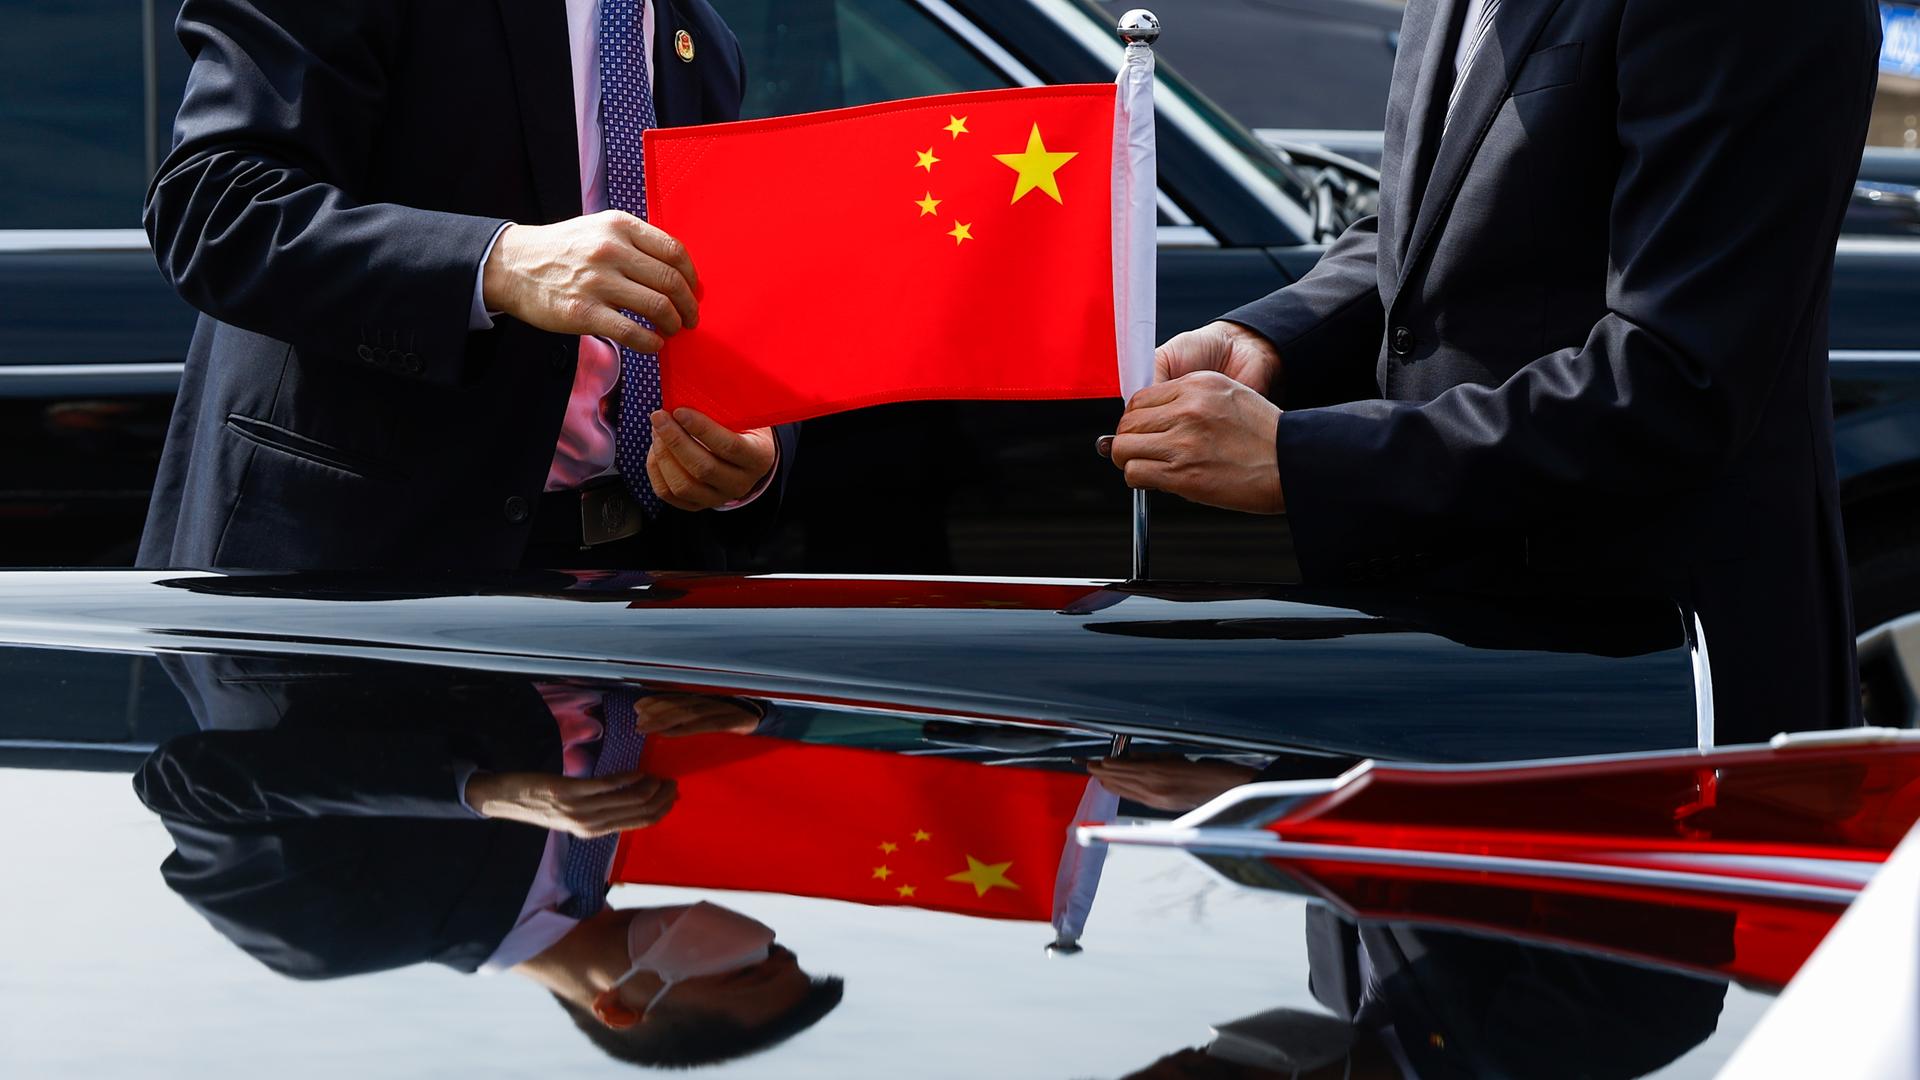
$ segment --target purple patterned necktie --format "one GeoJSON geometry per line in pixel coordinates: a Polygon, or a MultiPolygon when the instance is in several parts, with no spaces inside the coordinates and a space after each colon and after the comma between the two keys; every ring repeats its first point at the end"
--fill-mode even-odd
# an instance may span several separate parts
{"type": "MultiPolygon", "coordinates": [[[[591,839],[569,838],[561,868],[562,879],[571,896],[556,909],[562,914],[577,919],[585,919],[604,908],[609,875],[619,840],[618,833],[591,839]]],[[[617,690],[606,693],[602,700],[603,735],[591,775],[596,779],[630,772],[638,767],[646,738],[638,729],[636,702],[640,695],[632,691],[617,690]]]]}
{"type": "MultiPolygon", "coordinates": [[[[646,219],[647,210],[643,163],[643,131],[657,126],[642,24],[642,0],[602,0],[599,21],[601,95],[600,118],[602,127],[606,189],[610,207],[646,219]]],[[[650,414],[662,406],[658,356],[641,354],[623,346],[618,349],[621,361],[619,412],[615,443],[616,464],[647,518],[657,517],[663,505],[653,490],[645,467],[652,438],[650,414]]],[[[652,323],[630,312],[623,313],[652,330],[652,323]]]]}

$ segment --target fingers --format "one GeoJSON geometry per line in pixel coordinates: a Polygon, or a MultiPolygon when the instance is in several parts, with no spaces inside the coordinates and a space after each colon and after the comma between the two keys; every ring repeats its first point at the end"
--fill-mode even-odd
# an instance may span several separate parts
{"type": "Polygon", "coordinates": [[[722,460],[743,468],[750,464],[750,446],[744,437],[715,422],[698,410],[683,407],[674,410],[671,415],[677,423],[707,449],[722,460]]]}
{"type": "Polygon", "coordinates": [[[626,277],[618,277],[607,286],[610,302],[613,306],[649,320],[657,333],[664,337],[669,337],[679,332],[686,325],[682,311],[675,302],[653,288],[636,282],[626,277]]]}
{"type": "Polygon", "coordinates": [[[658,438],[656,428],[656,440],[648,453],[647,470],[655,494],[670,506],[686,511],[700,511],[730,501],[718,491],[692,478],[658,438]]]}
{"type": "MultiPolygon", "coordinates": [[[[662,452],[660,471],[670,490],[677,497],[694,500],[717,494],[720,498],[705,505],[711,506],[741,498],[756,485],[766,469],[744,467],[724,458],[697,438],[674,417],[680,412],[705,420],[696,411],[682,409],[672,415],[659,410],[652,414],[655,448],[662,452]]],[[[751,457],[741,437],[725,431],[735,452],[751,457]]],[[[725,430],[708,421],[708,429],[725,430]]]]}
{"type": "Polygon", "coordinates": [[[664,338],[611,307],[597,307],[587,322],[584,332],[606,338],[641,354],[657,354],[664,343],[664,338]]]}
{"type": "Polygon", "coordinates": [[[1122,468],[1124,479],[1129,487],[1142,490],[1157,491],[1176,491],[1176,467],[1169,462],[1147,459],[1139,459],[1127,462],[1122,468]]]}
{"type": "Polygon", "coordinates": [[[1123,414],[1116,427],[1116,434],[1143,434],[1168,431],[1174,428],[1180,419],[1177,399],[1160,405],[1136,409],[1131,408],[1123,414]]]}
{"type": "Polygon", "coordinates": [[[661,262],[642,251],[629,248],[619,266],[624,280],[641,292],[658,297],[661,306],[672,310],[677,330],[680,326],[692,327],[698,323],[698,305],[693,286],[678,269],[661,262]]]}
{"type": "Polygon", "coordinates": [[[699,286],[698,274],[684,245],[666,232],[639,218],[629,214],[623,214],[622,218],[627,228],[629,237],[638,249],[677,271],[692,289],[697,290],[699,286]]]}

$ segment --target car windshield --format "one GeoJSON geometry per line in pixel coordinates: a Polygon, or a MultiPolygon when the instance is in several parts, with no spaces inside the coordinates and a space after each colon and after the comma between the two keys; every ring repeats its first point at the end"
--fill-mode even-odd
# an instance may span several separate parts
{"type": "MultiPolygon", "coordinates": [[[[1294,203],[1302,207],[1310,205],[1311,185],[1297,170],[1284,161],[1247,129],[1161,59],[1156,59],[1156,74],[1160,90],[1168,93],[1202,122],[1211,133],[1227,144],[1236,155],[1294,203]]],[[[1062,6],[1087,22],[1100,36],[1113,41],[1116,53],[1119,47],[1113,33],[1114,15],[1090,0],[1070,0],[1062,6]]]]}

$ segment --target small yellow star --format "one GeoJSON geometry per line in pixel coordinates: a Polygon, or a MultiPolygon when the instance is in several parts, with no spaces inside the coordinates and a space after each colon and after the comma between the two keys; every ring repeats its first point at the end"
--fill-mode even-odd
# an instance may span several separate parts
{"type": "Polygon", "coordinates": [[[872,873],[872,877],[883,881],[890,877],[892,873],[889,867],[883,865],[875,868],[872,873]]]}
{"type": "Polygon", "coordinates": [[[894,852],[898,849],[897,843],[891,842],[882,842],[878,847],[883,853],[890,854],[894,852]]]}
{"type": "Polygon", "coordinates": [[[924,198],[916,202],[921,211],[921,217],[936,213],[937,207],[943,200],[935,199],[929,191],[924,198]]]}
{"type": "Polygon", "coordinates": [[[1010,202],[1016,203],[1031,190],[1040,190],[1059,204],[1062,200],[1055,174],[1065,164],[1078,155],[1074,152],[1059,152],[1047,151],[1036,123],[1032,128],[1026,148],[1021,154],[993,154],[995,159],[1017,171],[1016,185],[1010,202]]]}
{"type": "Polygon", "coordinates": [[[1002,887],[1018,891],[1021,887],[1006,877],[1006,871],[1011,865],[1011,861],[991,865],[983,863],[971,855],[967,855],[968,869],[949,876],[945,880],[972,885],[976,890],[976,896],[983,896],[992,888],[1002,887]]]}
{"type": "Polygon", "coordinates": [[[916,887],[911,885],[903,885],[896,888],[897,893],[903,898],[910,898],[915,895],[916,887]]]}
{"type": "Polygon", "coordinates": [[[925,842],[931,839],[930,834],[923,830],[916,830],[913,835],[914,842],[925,842]]]}
{"type": "Polygon", "coordinates": [[[916,166],[921,167],[930,172],[932,165],[936,163],[940,160],[933,153],[931,147],[925,151],[917,152],[917,157],[916,166]]]}
{"type": "Polygon", "coordinates": [[[966,118],[950,115],[950,123],[943,129],[950,133],[955,140],[958,135],[964,133],[970,133],[966,126],[966,118]]]}
{"type": "Polygon", "coordinates": [[[970,228],[970,224],[965,224],[956,222],[954,228],[947,234],[955,238],[957,245],[966,240],[972,239],[970,228]]]}

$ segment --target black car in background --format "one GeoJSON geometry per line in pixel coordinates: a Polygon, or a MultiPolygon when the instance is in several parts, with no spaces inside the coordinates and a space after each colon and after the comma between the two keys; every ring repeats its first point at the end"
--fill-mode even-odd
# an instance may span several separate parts
{"type": "MultiPolygon", "coordinates": [[[[143,190],[165,146],[187,66],[170,29],[179,4],[0,0],[0,78],[0,465],[0,565],[125,565],[133,554],[193,315],[159,277],[138,222],[143,190]]],[[[782,532],[751,568],[912,573],[1119,575],[1128,567],[1128,495],[1090,445],[1118,416],[1117,401],[1049,403],[921,403],[869,409],[809,423],[782,532]]],[[[747,53],[747,114],[761,116],[966,89],[1111,79],[1120,51],[1103,8],[1072,0],[717,0],[747,53]]],[[[1168,336],[1304,274],[1344,222],[1366,210],[1366,187],[1326,164],[1280,157],[1171,71],[1202,33],[1168,10],[1160,94],[1160,330],[1168,336]]],[[[1862,629],[1920,607],[1920,240],[1848,238],[1839,247],[1832,326],[1837,443],[1862,629]]],[[[1156,502],[1156,574],[1200,579],[1289,580],[1297,575],[1284,520],[1256,520],[1167,501],[1156,502]]],[[[1304,99],[1344,103],[1360,92],[1331,76],[1325,84],[1281,84],[1304,99]]],[[[1368,30],[1347,42],[1354,50],[1390,50],[1368,30]]]]}

